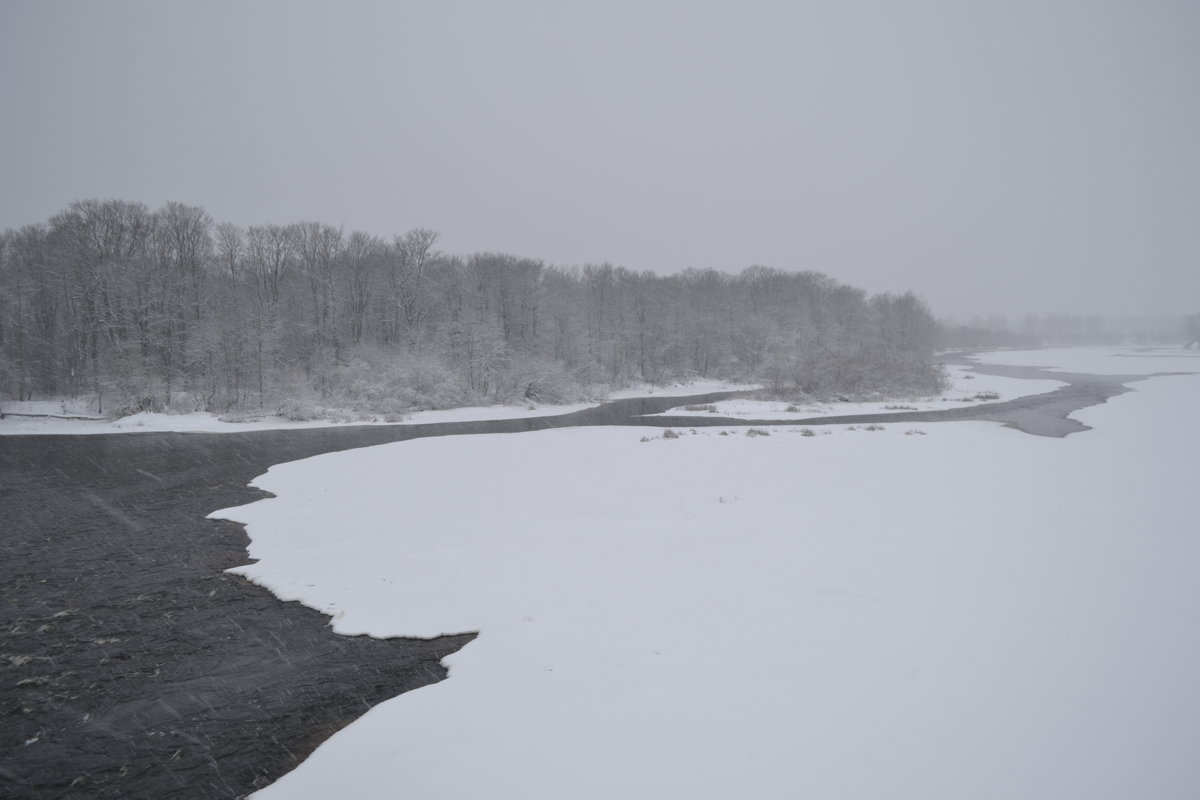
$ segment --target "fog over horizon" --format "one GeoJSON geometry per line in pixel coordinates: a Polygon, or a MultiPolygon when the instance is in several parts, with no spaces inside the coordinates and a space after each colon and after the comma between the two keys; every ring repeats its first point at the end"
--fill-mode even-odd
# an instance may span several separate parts
{"type": "Polygon", "coordinates": [[[440,232],[439,249],[458,254],[495,250],[564,265],[604,262],[666,274],[693,267],[735,272],[753,264],[821,272],[872,292],[914,291],[940,316],[1047,314],[1180,315],[1200,310],[1200,4],[1157,2],[720,3],[386,2],[0,2],[0,97],[5,111],[0,159],[0,230],[44,221],[78,198],[121,198],[157,207],[169,200],[204,206],[215,220],[243,225],[314,220],[390,237],[420,225],[440,232]]]}

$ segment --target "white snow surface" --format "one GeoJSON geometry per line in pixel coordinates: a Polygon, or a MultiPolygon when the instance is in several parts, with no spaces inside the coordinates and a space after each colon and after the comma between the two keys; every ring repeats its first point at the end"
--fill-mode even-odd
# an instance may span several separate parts
{"type": "MultiPolygon", "coordinates": [[[[62,399],[46,401],[5,402],[0,407],[4,414],[26,414],[49,415],[37,417],[7,416],[0,420],[0,435],[57,434],[67,435],[92,434],[170,432],[205,433],[237,433],[260,430],[297,429],[343,425],[405,425],[444,422],[476,421],[559,415],[594,407],[597,403],[497,405],[411,412],[401,422],[389,422],[349,419],[342,421],[329,420],[293,421],[277,416],[266,416],[248,421],[226,422],[217,415],[203,412],[176,414],[143,412],[116,419],[61,419],[62,416],[93,416],[83,406],[62,399]]],[[[759,388],[755,385],[713,380],[696,380],[664,385],[640,385],[606,393],[607,399],[647,396],[663,396],[697,394],[759,388]]]]}
{"type": "MultiPolygon", "coordinates": [[[[253,483],[277,496],[213,515],[247,523],[254,563],[233,571],[328,614],[336,632],[385,637],[479,630],[480,637],[449,659],[449,680],[383,702],[330,739],[294,771],[253,796],[259,800],[314,798],[766,798],[1194,798],[1200,788],[1200,580],[1200,494],[1195,490],[1200,376],[1177,376],[1137,382],[1133,391],[1075,415],[1094,429],[1062,439],[1035,437],[986,422],[892,425],[876,432],[838,428],[812,436],[777,428],[765,437],[709,429],[668,440],[645,428],[603,428],[425,439],[336,453],[276,466],[253,483]]],[[[1058,366],[1081,370],[1064,350],[1058,366]]]]}

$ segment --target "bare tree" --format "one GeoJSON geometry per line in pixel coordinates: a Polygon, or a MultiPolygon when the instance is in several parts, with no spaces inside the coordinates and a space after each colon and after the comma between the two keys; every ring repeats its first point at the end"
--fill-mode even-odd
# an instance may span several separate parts
{"type": "Polygon", "coordinates": [[[253,300],[254,348],[255,373],[259,403],[263,403],[266,393],[266,376],[279,355],[281,340],[281,316],[280,309],[285,281],[292,270],[295,258],[293,239],[287,227],[273,224],[262,226],[251,226],[247,232],[247,263],[250,272],[251,296],[253,300]]]}
{"type": "Polygon", "coordinates": [[[311,365],[323,358],[327,351],[331,351],[335,362],[341,357],[337,326],[336,269],[341,252],[343,235],[340,228],[313,222],[307,222],[292,226],[291,230],[300,267],[307,280],[310,304],[310,349],[307,355],[311,365]]]}
{"type": "Polygon", "coordinates": [[[382,241],[361,231],[355,231],[347,239],[343,253],[344,267],[342,274],[345,311],[343,315],[346,335],[351,346],[356,346],[361,343],[368,326],[368,317],[378,272],[384,260],[386,247],[382,241]]]}
{"type": "Polygon", "coordinates": [[[216,259],[223,274],[231,281],[237,281],[239,277],[239,272],[246,254],[246,237],[242,229],[231,223],[220,223],[215,230],[215,251],[216,259]]]}
{"type": "Polygon", "coordinates": [[[396,237],[389,262],[389,278],[396,318],[395,322],[396,342],[403,336],[411,349],[419,352],[422,342],[422,327],[428,312],[426,285],[427,269],[431,261],[436,255],[433,246],[437,239],[437,232],[423,228],[414,228],[402,237],[396,237]]]}

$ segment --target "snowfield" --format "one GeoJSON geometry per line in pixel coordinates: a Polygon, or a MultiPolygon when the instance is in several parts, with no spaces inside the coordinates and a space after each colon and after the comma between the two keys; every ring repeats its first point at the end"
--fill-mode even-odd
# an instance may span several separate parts
{"type": "MultiPolygon", "coordinates": [[[[254,562],[234,570],[281,596],[325,611],[336,632],[386,637],[479,630],[480,637],[449,659],[450,679],[381,704],[324,743],[307,761],[254,798],[731,798],[1194,798],[1200,790],[1200,531],[1196,465],[1200,375],[1143,380],[1132,392],[1075,415],[1095,429],[1061,439],[1030,436],[992,423],[896,424],[877,430],[773,428],[768,436],[710,429],[663,439],[655,429],[612,428],[424,439],[326,455],[274,467],[253,483],[277,496],[213,515],[247,523],[254,562]]],[[[1101,357],[1062,350],[1052,363],[1079,371],[1101,357]]],[[[1121,358],[1116,373],[1159,371],[1158,361],[1121,358]]],[[[1031,363],[1027,353],[1000,353],[997,363],[1031,363]]],[[[1200,368],[1200,360],[1172,359],[1175,370],[1200,368]]]]}

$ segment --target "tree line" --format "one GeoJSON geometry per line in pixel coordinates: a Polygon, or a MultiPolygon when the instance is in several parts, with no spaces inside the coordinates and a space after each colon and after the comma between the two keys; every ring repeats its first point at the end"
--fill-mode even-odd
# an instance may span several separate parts
{"type": "Polygon", "coordinates": [[[1177,345],[1181,338],[1186,342],[1200,340],[1200,315],[1189,315],[1182,318],[1164,315],[1106,317],[1098,314],[1085,315],[1064,313],[1027,314],[1012,322],[1005,315],[975,316],[965,325],[952,320],[942,320],[942,344],[947,347],[977,349],[981,348],[1110,345],[1128,344],[1139,345],[1177,345]]]}
{"type": "Polygon", "coordinates": [[[253,225],[216,224],[203,207],[171,202],[154,212],[138,202],[82,200],[41,223],[0,233],[0,392],[12,399],[89,394],[103,412],[161,409],[228,411],[264,409],[299,417],[320,406],[378,413],[496,401],[567,401],[607,386],[702,376],[764,381],[782,390],[814,394],[919,393],[937,390],[942,373],[930,362],[940,330],[923,302],[911,294],[872,296],[816,272],[787,272],[755,265],[737,274],[695,269],[665,276],[601,264],[567,268],[508,254],[447,255],[436,250],[437,233],[420,227],[389,239],[318,222],[253,225]]]}

